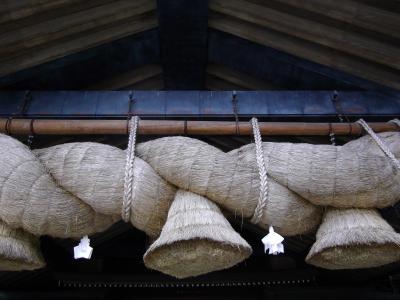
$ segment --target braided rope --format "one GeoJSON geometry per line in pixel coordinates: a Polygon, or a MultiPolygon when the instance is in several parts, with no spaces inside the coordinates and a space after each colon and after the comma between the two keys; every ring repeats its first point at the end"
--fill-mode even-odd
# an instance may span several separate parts
{"type": "Polygon", "coordinates": [[[268,198],[268,191],[269,193],[268,184],[267,169],[264,158],[262,146],[262,140],[260,132],[257,118],[253,117],[251,120],[256,149],[256,158],[260,179],[260,192],[258,202],[251,220],[252,223],[257,224],[259,223],[263,215],[264,208],[266,207],[268,198]]]}
{"type": "Polygon", "coordinates": [[[390,150],[387,146],[372,129],[363,119],[361,119],[357,121],[366,131],[373,139],[384,153],[386,154],[397,168],[399,171],[400,169],[400,163],[399,161],[390,150]]]}
{"type": "Polygon", "coordinates": [[[122,219],[126,222],[130,222],[131,205],[133,194],[134,169],[135,149],[137,130],[139,119],[137,116],[133,116],[130,120],[130,125],[128,146],[126,152],[126,162],[124,182],[124,191],[122,207],[122,219]]]}

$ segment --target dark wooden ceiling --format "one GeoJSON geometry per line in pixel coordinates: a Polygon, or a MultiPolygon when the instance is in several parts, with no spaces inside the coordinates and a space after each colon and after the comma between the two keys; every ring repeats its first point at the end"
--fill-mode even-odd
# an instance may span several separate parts
{"type": "Polygon", "coordinates": [[[0,2],[0,88],[27,89],[209,89],[213,90],[234,89],[400,89],[400,10],[398,1],[346,0],[338,1],[296,0],[194,0],[189,3],[183,0],[116,0],[5,0],[0,2]]]}

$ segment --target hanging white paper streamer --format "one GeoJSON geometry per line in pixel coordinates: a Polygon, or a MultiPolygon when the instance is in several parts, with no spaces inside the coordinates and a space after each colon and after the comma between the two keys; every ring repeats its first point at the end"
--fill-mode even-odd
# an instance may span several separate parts
{"type": "Polygon", "coordinates": [[[84,236],[81,240],[79,244],[80,245],[75,246],[74,249],[74,258],[77,259],[81,258],[90,259],[94,248],[90,247],[90,241],[88,237],[89,236],[84,236]]]}
{"type": "Polygon", "coordinates": [[[265,252],[265,254],[269,248],[269,252],[268,254],[276,255],[280,253],[284,253],[284,247],[282,243],[284,239],[282,236],[275,232],[272,226],[269,227],[269,232],[262,240],[263,245],[264,243],[264,248],[265,252]]]}

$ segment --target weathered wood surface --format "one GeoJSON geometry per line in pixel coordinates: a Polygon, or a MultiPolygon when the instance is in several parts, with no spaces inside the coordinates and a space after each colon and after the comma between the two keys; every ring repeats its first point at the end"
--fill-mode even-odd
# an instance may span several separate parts
{"type": "Polygon", "coordinates": [[[75,4],[74,0],[56,1],[51,6],[49,1],[41,0],[42,6],[37,3],[26,1],[21,2],[21,8],[16,4],[8,6],[4,4],[0,9],[2,13],[0,19],[7,19],[6,15],[12,14],[14,7],[16,15],[21,10],[19,14],[26,17],[16,18],[2,24],[0,32],[0,77],[93,47],[103,44],[140,32],[157,27],[156,0],[148,0],[128,1],[124,0],[114,1],[106,0],[80,1],[75,4]]]}
{"type": "Polygon", "coordinates": [[[233,89],[240,90],[271,90],[278,89],[276,86],[265,81],[255,78],[222,65],[208,64],[206,72],[207,72],[206,83],[208,89],[213,90],[229,90],[233,89]]]}
{"type": "Polygon", "coordinates": [[[226,32],[281,51],[367,79],[394,88],[400,88],[400,42],[396,28],[400,28],[400,14],[360,3],[356,4],[352,1],[337,2],[329,1],[309,1],[280,0],[274,1],[248,0],[209,0],[209,27],[226,32]],[[359,21],[355,21],[351,17],[361,15],[365,16],[359,21]],[[379,26],[380,30],[373,30],[379,26]],[[339,8],[334,11],[334,6],[339,8]],[[381,20],[382,25],[378,24],[381,20]]]}
{"type": "Polygon", "coordinates": [[[107,79],[103,81],[99,82],[92,86],[87,89],[92,90],[113,90],[136,89],[141,89],[139,88],[148,89],[162,89],[164,84],[158,84],[160,83],[159,79],[162,78],[162,69],[160,65],[145,65],[145,66],[137,68],[119,75],[119,76],[107,79]]]}

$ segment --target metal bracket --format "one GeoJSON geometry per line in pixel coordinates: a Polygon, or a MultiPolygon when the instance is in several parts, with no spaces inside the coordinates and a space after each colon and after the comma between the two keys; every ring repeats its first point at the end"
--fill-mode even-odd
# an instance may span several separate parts
{"type": "Polygon", "coordinates": [[[23,103],[21,107],[20,114],[22,116],[26,116],[27,112],[30,105],[30,103],[32,99],[32,94],[30,90],[26,90],[24,94],[24,99],[23,103]]]}
{"type": "Polygon", "coordinates": [[[342,123],[345,121],[349,123],[350,123],[350,121],[348,117],[344,114],[341,104],[338,91],[335,90],[331,100],[334,106],[337,117],[338,117],[340,122],[342,123]]]}
{"type": "Polygon", "coordinates": [[[129,133],[129,122],[131,118],[133,115],[132,110],[135,102],[135,98],[133,96],[133,92],[131,89],[129,92],[129,99],[127,117],[127,124],[126,131],[128,135],[129,133]]]}
{"type": "Polygon", "coordinates": [[[232,100],[231,98],[232,104],[233,114],[234,114],[236,126],[236,135],[240,135],[239,123],[238,110],[238,100],[236,91],[232,91],[232,100]]]}

